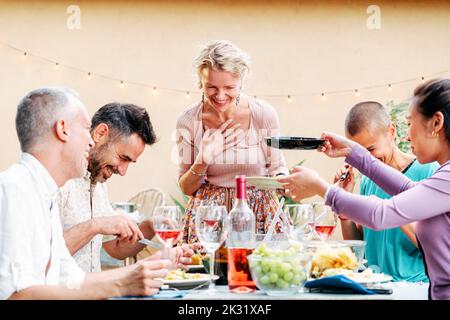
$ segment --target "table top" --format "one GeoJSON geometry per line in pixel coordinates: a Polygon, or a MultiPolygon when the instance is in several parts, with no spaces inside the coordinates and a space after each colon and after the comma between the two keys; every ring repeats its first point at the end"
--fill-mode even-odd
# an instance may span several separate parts
{"type": "Polygon", "coordinates": [[[369,300],[391,300],[393,295],[373,295],[351,294],[336,294],[314,293],[300,292],[294,295],[280,296],[270,296],[259,290],[249,293],[238,293],[230,292],[227,286],[217,286],[218,293],[214,295],[208,294],[207,290],[199,290],[191,292],[182,298],[184,300],[253,300],[333,300],[337,299],[342,300],[342,299],[369,300]]]}
{"type": "Polygon", "coordinates": [[[227,286],[216,286],[217,294],[211,296],[206,289],[200,289],[192,291],[187,290],[187,294],[180,298],[132,297],[118,299],[141,299],[180,300],[239,300],[243,301],[254,300],[428,300],[428,283],[394,282],[381,284],[382,287],[393,289],[393,294],[377,294],[373,295],[355,294],[316,293],[300,292],[294,295],[277,297],[269,296],[258,290],[250,293],[242,294],[230,292],[227,286]]]}

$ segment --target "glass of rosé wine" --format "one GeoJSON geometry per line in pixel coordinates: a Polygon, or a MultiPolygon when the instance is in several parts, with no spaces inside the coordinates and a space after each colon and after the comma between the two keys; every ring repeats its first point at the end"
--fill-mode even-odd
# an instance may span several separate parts
{"type": "Polygon", "coordinates": [[[181,237],[182,231],[184,224],[184,218],[182,212],[178,206],[159,206],[155,208],[152,219],[153,219],[153,226],[156,234],[161,241],[168,247],[174,246],[181,237]]]}
{"type": "Polygon", "coordinates": [[[318,236],[320,240],[326,240],[330,238],[334,231],[337,225],[337,218],[336,214],[332,211],[331,207],[319,202],[313,203],[314,219],[314,227],[316,235],[318,236]]]}

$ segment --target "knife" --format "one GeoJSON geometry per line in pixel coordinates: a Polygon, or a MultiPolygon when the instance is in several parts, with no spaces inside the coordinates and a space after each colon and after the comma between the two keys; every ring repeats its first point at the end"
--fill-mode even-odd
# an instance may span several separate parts
{"type": "Polygon", "coordinates": [[[146,239],[141,239],[140,241],[139,239],[139,243],[149,246],[155,249],[160,250],[164,247],[163,244],[159,243],[158,242],[146,239]]]}

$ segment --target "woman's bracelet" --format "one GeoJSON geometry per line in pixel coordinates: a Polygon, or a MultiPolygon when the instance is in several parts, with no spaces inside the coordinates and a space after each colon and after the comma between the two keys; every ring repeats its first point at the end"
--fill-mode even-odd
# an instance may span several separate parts
{"type": "Polygon", "coordinates": [[[193,175],[201,177],[205,177],[207,175],[205,171],[205,173],[198,173],[193,170],[191,166],[189,169],[189,170],[193,175]]]}

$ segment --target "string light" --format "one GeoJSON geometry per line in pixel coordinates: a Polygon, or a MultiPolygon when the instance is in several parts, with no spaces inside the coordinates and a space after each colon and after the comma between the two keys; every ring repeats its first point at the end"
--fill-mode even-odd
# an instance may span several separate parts
{"type": "MultiPolygon", "coordinates": [[[[59,68],[60,65],[65,68],[77,71],[86,75],[86,79],[90,80],[93,75],[97,77],[116,82],[118,79],[108,75],[89,72],[78,67],[59,63],[51,59],[25,51],[22,49],[1,41],[0,42],[0,46],[8,47],[10,49],[21,54],[22,59],[27,59],[30,55],[34,58],[39,59],[48,63],[53,64],[55,70],[59,68]]],[[[160,90],[171,92],[175,92],[181,94],[185,93],[187,99],[190,99],[191,92],[182,89],[170,88],[158,88],[155,86],[140,82],[127,81],[127,84],[148,88],[153,88],[152,92],[155,94],[160,90]]],[[[450,69],[448,70],[444,70],[423,76],[406,79],[396,82],[396,84],[405,83],[417,83],[417,79],[423,83],[425,83],[427,78],[429,79],[436,76],[439,76],[445,73],[449,73],[450,69]]],[[[366,90],[378,88],[386,88],[387,84],[389,92],[393,91],[392,83],[381,84],[362,87],[361,90],[366,90]]],[[[293,96],[302,97],[320,95],[322,101],[326,100],[325,93],[315,92],[311,92],[309,93],[295,93],[293,96]]],[[[261,97],[273,98],[278,97],[286,97],[282,94],[263,94],[261,97]]],[[[351,92],[351,89],[344,89],[342,90],[329,92],[328,94],[335,94],[351,92]]],[[[355,96],[359,97],[360,93],[359,89],[353,89],[355,96]]],[[[125,82],[123,79],[120,83],[120,88],[124,88],[125,82]]],[[[292,102],[292,95],[287,96],[288,102],[292,102]]],[[[257,100],[257,94],[252,96],[257,100]]]]}

